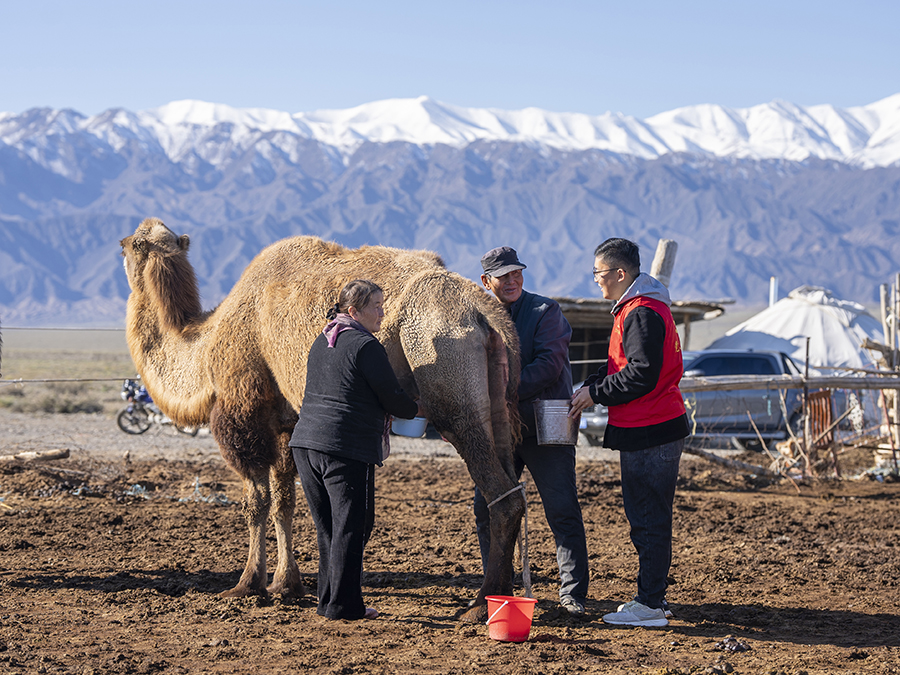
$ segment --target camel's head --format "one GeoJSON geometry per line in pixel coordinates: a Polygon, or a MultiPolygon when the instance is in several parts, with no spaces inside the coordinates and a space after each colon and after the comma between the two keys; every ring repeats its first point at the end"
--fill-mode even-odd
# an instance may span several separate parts
{"type": "Polygon", "coordinates": [[[189,246],[188,235],[177,236],[158,219],[151,218],[143,221],[132,235],[120,241],[125,269],[132,295],[128,302],[130,308],[133,300],[140,302],[147,301],[154,305],[161,325],[170,329],[181,330],[201,313],[200,301],[194,272],[187,259],[186,253],[189,246]]]}
{"type": "Polygon", "coordinates": [[[141,223],[133,234],[120,241],[126,274],[130,287],[134,290],[140,282],[141,272],[152,255],[163,257],[186,253],[189,247],[189,239],[188,235],[177,236],[160,220],[156,218],[148,218],[141,223]]]}

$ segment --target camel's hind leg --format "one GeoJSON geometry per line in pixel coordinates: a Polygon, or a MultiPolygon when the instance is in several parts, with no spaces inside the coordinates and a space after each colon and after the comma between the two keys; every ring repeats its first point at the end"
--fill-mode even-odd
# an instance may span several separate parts
{"type": "Polygon", "coordinates": [[[278,441],[281,458],[278,464],[271,468],[269,479],[272,493],[272,518],[276,533],[278,557],[272,583],[267,589],[270,594],[278,594],[284,597],[302,597],[306,592],[301,580],[299,569],[294,556],[292,541],[292,524],[296,501],[296,470],[291,452],[287,445],[290,434],[283,433],[278,436],[278,441]]]}

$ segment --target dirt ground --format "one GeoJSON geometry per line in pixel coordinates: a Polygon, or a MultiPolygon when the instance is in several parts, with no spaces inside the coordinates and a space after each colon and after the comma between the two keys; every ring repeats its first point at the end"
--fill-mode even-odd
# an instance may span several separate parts
{"type": "Polygon", "coordinates": [[[660,630],[605,626],[599,618],[633,593],[636,562],[621,505],[617,463],[593,458],[578,464],[578,486],[584,511],[592,575],[587,620],[575,621],[557,609],[555,553],[536,491],[528,484],[530,554],[538,604],[529,641],[519,644],[490,640],[486,626],[460,623],[457,618],[482,581],[471,507],[472,484],[461,461],[439,439],[418,441],[416,449],[398,440],[396,453],[377,474],[377,523],[366,557],[363,587],[367,602],[382,613],[375,621],[328,621],[315,614],[316,553],[314,531],[301,494],[295,524],[295,550],[310,595],[296,602],[260,598],[220,599],[217,593],[235,585],[247,554],[247,534],[240,508],[241,488],[208,436],[186,437],[162,427],[133,438],[120,433],[109,416],[0,414],[0,454],[69,447],[69,459],[37,462],[0,462],[0,673],[199,673],[302,672],[331,673],[818,673],[900,673],[900,484],[873,480],[772,481],[685,456],[676,497],[675,549],[669,598],[675,617],[660,630]]]}

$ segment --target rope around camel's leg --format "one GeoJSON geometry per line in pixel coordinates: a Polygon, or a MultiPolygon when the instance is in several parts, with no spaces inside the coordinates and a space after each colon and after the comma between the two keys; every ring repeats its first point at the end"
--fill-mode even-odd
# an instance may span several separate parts
{"type": "Polygon", "coordinates": [[[533,597],[527,542],[528,527],[527,522],[527,501],[524,480],[514,488],[504,493],[489,503],[488,510],[497,503],[518,490],[522,491],[523,498],[525,501],[525,509],[523,515],[523,522],[517,537],[517,541],[522,563],[523,582],[525,589],[525,596],[529,598],[533,597]]]}
{"type": "MultiPolygon", "coordinates": [[[[522,565],[523,582],[525,590],[525,597],[533,598],[532,585],[530,570],[530,564],[528,552],[528,529],[527,506],[527,500],[526,498],[525,510],[523,516],[522,528],[520,530],[518,540],[520,550],[522,565]]],[[[523,485],[523,498],[525,495],[524,483],[523,485]]]]}

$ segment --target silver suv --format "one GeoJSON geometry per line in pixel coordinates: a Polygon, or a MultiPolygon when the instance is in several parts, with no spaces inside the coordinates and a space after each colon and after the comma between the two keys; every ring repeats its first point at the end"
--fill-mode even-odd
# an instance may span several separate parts
{"type": "MultiPolygon", "coordinates": [[[[710,441],[735,439],[745,445],[758,446],[760,436],[767,443],[788,438],[788,425],[797,433],[800,427],[802,411],[801,396],[797,389],[771,390],[739,390],[686,392],[684,397],[693,439],[706,442],[710,441]],[[759,432],[758,436],[750,421],[751,417],[759,432]],[[780,400],[784,394],[784,411],[780,400]]],[[[726,350],[707,350],[696,352],[684,352],[685,377],[705,377],[747,375],[801,375],[800,370],[789,356],[781,352],[771,351],[726,350]]]]}

